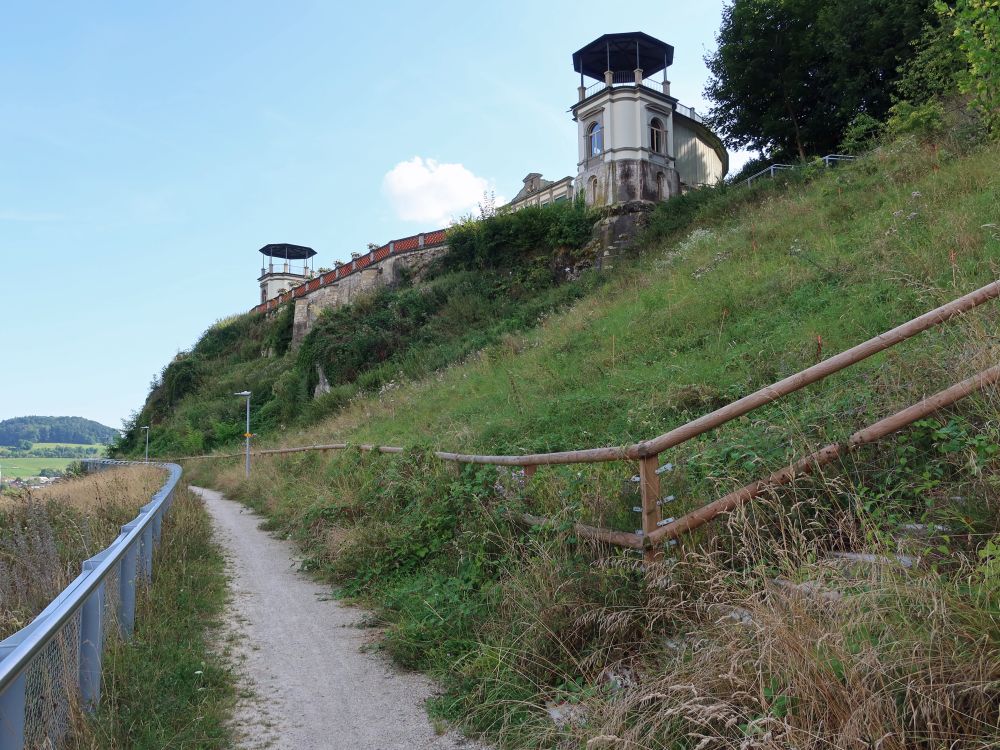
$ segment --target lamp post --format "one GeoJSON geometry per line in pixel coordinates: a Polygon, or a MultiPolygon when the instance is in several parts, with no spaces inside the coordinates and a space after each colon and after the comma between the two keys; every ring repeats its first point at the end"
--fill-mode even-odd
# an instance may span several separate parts
{"type": "Polygon", "coordinates": [[[246,420],[245,443],[246,454],[245,465],[245,473],[247,479],[250,475],[250,451],[251,447],[250,416],[250,405],[251,391],[241,391],[233,395],[246,398],[246,420]]]}
{"type": "Polygon", "coordinates": [[[139,429],[145,430],[145,463],[148,463],[149,459],[149,434],[150,426],[143,426],[139,429]]]}

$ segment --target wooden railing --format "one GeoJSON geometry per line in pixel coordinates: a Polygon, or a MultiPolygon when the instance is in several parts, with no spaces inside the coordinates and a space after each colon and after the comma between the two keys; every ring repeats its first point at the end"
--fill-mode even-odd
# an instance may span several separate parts
{"type": "MultiPolygon", "coordinates": [[[[443,461],[522,467],[529,478],[538,466],[616,461],[637,461],[643,529],[635,534],[577,524],[578,534],[620,546],[644,550],[648,558],[654,555],[654,548],[700,526],[775,487],[785,484],[843,456],[860,446],[876,441],[894,432],[1000,380],[1000,363],[853,434],[846,442],[828,445],[755,482],[666,524],[662,524],[660,481],[660,455],[666,451],[872,356],[933,327],[955,318],[1000,295],[1000,279],[843,352],[652,439],[631,445],[523,455],[482,455],[437,451],[433,454],[443,461]]],[[[310,451],[342,450],[351,447],[347,442],[280,449],[257,450],[253,456],[282,455],[310,451]]],[[[391,454],[405,452],[401,447],[362,444],[354,446],[362,450],[391,454]]],[[[178,461],[239,456],[244,454],[217,454],[173,459],[178,461]]],[[[528,516],[530,523],[543,521],[528,516]]]]}

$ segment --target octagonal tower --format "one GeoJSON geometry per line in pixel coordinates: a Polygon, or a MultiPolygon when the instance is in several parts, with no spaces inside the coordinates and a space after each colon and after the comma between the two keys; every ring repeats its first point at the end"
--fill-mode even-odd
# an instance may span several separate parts
{"type": "Polygon", "coordinates": [[[605,34],[573,54],[574,70],[580,74],[579,101],[570,109],[578,126],[579,157],[576,190],[583,193],[589,205],[604,206],[638,201],[651,202],[664,201],[681,192],[682,188],[718,182],[728,169],[728,156],[720,141],[689,108],[679,107],[677,99],[671,96],[667,70],[673,61],[673,47],[642,32],[605,34]],[[651,80],[662,71],[662,80],[651,80]],[[597,80],[588,87],[586,78],[597,80]]]}

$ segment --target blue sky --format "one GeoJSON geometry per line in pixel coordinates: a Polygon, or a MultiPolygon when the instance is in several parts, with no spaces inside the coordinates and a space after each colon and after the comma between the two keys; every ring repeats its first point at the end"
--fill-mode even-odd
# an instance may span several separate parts
{"type": "Polygon", "coordinates": [[[80,415],[114,426],[143,403],[151,378],[180,350],[189,348],[211,322],[255,305],[261,244],[286,241],[315,247],[324,266],[375,243],[436,228],[449,217],[473,207],[485,188],[509,199],[530,170],[555,179],[575,171],[575,128],[566,109],[574,102],[578,80],[569,60],[572,52],[603,33],[641,30],[675,45],[671,92],[684,103],[706,111],[704,55],[713,49],[723,2],[432,2],[118,2],[38,2],[6,5],[0,33],[0,289],[4,322],[0,339],[0,419],[27,414],[80,415]]]}

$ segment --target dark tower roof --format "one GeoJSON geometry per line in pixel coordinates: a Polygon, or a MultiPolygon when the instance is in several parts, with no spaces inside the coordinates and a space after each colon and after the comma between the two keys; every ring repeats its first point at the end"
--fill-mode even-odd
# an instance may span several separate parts
{"type": "Polygon", "coordinates": [[[630,71],[640,67],[643,71],[644,76],[649,77],[663,70],[673,63],[673,46],[641,32],[605,34],[574,53],[572,58],[575,71],[602,81],[605,71],[630,71]]]}
{"type": "Polygon", "coordinates": [[[267,244],[258,251],[266,256],[291,260],[302,260],[310,258],[318,254],[311,248],[292,244],[282,243],[277,244],[267,244]]]}

